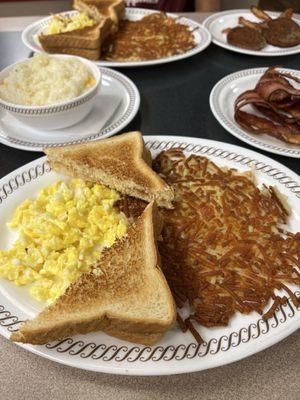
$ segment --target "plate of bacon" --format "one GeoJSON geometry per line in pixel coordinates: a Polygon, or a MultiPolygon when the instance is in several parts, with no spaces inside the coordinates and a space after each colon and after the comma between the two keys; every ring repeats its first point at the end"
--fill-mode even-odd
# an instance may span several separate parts
{"type": "Polygon", "coordinates": [[[243,9],[239,10],[232,10],[216,13],[206,19],[203,24],[211,33],[213,43],[226,49],[240,53],[258,56],[282,56],[300,53],[300,18],[293,16],[293,9],[287,9],[281,13],[275,12],[266,12],[252,5],[250,10],[243,9]]]}
{"type": "Polygon", "coordinates": [[[295,70],[272,67],[268,68],[259,68],[243,70],[226,76],[215,85],[210,94],[210,107],[215,117],[226,130],[241,140],[253,146],[273,153],[296,158],[300,158],[300,72],[295,70]]]}

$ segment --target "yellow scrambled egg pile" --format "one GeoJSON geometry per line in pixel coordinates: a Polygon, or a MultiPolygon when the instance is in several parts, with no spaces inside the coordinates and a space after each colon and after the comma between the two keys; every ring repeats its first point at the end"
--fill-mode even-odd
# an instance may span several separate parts
{"type": "Polygon", "coordinates": [[[98,258],[101,250],[112,245],[116,239],[122,237],[126,231],[127,218],[113,207],[114,202],[120,198],[117,192],[99,184],[90,183],[77,179],[72,179],[69,183],[59,181],[46,188],[41,190],[36,200],[26,200],[18,207],[12,220],[7,226],[20,232],[18,238],[8,251],[0,251],[0,277],[8,279],[18,285],[30,284],[30,293],[33,298],[50,303],[60,296],[70,284],[76,280],[82,273],[88,271],[98,258]]]}
{"type": "Polygon", "coordinates": [[[54,15],[53,17],[45,29],[43,33],[47,35],[53,34],[57,34],[71,31],[88,27],[92,27],[96,22],[85,13],[83,12],[75,15],[71,17],[66,17],[59,15],[54,15]]]}

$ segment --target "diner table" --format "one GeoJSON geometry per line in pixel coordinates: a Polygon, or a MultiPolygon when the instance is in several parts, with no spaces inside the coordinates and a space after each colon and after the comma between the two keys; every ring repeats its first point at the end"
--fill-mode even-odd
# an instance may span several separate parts
{"type": "MultiPolygon", "coordinates": [[[[299,398],[300,388],[300,334],[299,330],[283,341],[259,353],[235,363],[203,372],[179,375],[142,377],[109,375],[91,372],[65,366],[39,357],[0,337],[0,400],[83,399],[123,399],[140,400],[149,399],[254,400],[295,400],[299,398]]],[[[179,135],[212,139],[237,145],[254,150],[275,159],[299,174],[300,170],[300,160],[268,153],[251,147],[231,135],[216,121],[209,108],[209,93],[216,82],[226,75],[236,71],[253,67],[262,67],[277,65],[295,69],[299,68],[299,54],[277,58],[254,57],[231,52],[211,44],[205,51],[188,59],[168,64],[143,68],[119,69],[136,83],[141,95],[141,106],[137,115],[124,131],[141,130],[143,134],[179,135]]],[[[21,30],[40,17],[34,17],[0,18],[0,70],[10,64],[31,55],[31,51],[23,45],[21,39],[21,30]]],[[[15,169],[41,156],[39,152],[27,152],[8,147],[0,144],[0,177],[4,176],[15,169]]],[[[187,16],[200,22],[209,14],[203,13],[192,13],[187,16]]]]}

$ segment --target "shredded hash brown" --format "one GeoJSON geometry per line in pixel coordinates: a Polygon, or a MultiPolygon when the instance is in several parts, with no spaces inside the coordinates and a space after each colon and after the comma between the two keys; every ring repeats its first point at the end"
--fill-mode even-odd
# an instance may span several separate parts
{"type": "Polygon", "coordinates": [[[176,19],[169,17],[163,13],[153,13],[137,21],[132,21],[126,20],[120,21],[119,30],[106,45],[103,52],[102,58],[109,61],[139,61],[152,60],[184,53],[195,46],[194,35],[187,25],[179,23],[176,19]]]}
{"type": "Polygon", "coordinates": [[[154,168],[175,191],[174,210],[161,209],[164,219],[163,241],[159,245],[163,269],[179,308],[188,300],[191,311],[185,327],[189,328],[190,319],[208,327],[227,325],[231,317],[238,311],[245,314],[255,311],[262,314],[269,301],[274,301],[271,309],[263,315],[265,319],[271,317],[279,303],[286,303],[288,296],[298,306],[300,301],[285,284],[293,284],[300,285],[300,233],[293,234],[281,228],[287,221],[289,212],[274,188],[264,186],[260,191],[256,186],[251,172],[240,174],[234,169],[221,168],[205,157],[193,155],[186,157],[181,149],[170,149],[159,154],[154,163],[154,168]],[[275,289],[284,290],[287,296],[279,297],[275,294],[275,289]]]}

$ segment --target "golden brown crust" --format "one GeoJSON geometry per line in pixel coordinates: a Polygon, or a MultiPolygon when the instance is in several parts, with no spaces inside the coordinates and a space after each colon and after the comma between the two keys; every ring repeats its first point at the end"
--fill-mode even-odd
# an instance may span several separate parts
{"type": "MultiPolygon", "coordinates": [[[[108,37],[112,35],[115,29],[114,27],[115,23],[114,20],[115,18],[115,11],[112,12],[114,19],[110,15],[97,15],[96,21],[98,23],[92,27],[89,27],[72,31],[49,35],[43,34],[39,35],[39,40],[44,50],[50,53],[59,53],[75,55],[79,55],[94,60],[100,59],[101,53],[101,47],[108,37]],[[80,49],[80,51],[74,49],[80,49]],[[92,50],[94,51],[87,51],[92,50]]],[[[89,13],[93,18],[93,12],[89,13]]],[[[86,9],[81,11],[87,11],[86,9]]],[[[115,7],[112,8],[113,11],[115,7]]]]}
{"type": "Polygon", "coordinates": [[[52,168],[57,171],[63,173],[80,178],[98,182],[115,189],[121,193],[137,197],[149,202],[155,200],[159,206],[171,208],[174,195],[171,189],[152,169],[149,165],[151,162],[151,155],[145,148],[143,139],[140,132],[130,132],[119,136],[107,139],[94,141],[83,144],[46,149],[44,151],[47,155],[52,168]]]}
{"type": "Polygon", "coordinates": [[[104,16],[98,19],[98,23],[92,27],[88,27],[68,32],[47,35],[43,34],[39,34],[39,40],[44,50],[50,53],[59,53],[77,55],[89,58],[90,59],[96,60],[100,59],[102,45],[112,33],[113,26],[113,22],[111,18],[104,16]]]}
{"type": "Polygon", "coordinates": [[[66,291],[54,304],[48,307],[33,320],[24,324],[19,331],[12,334],[11,340],[35,344],[42,344],[54,340],[78,334],[101,330],[114,336],[124,338],[146,344],[154,341],[170,328],[175,321],[176,313],[175,305],[169,288],[165,278],[159,267],[160,260],[157,251],[155,238],[160,234],[162,227],[161,219],[155,204],[151,202],[137,222],[129,227],[127,234],[112,247],[103,251],[99,259],[98,264],[93,267],[91,272],[84,274],[73,284],[66,291]]]}
{"type": "Polygon", "coordinates": [[[104,316],[102,320],[81,321],[72,323],[66,322],[60,326],[56,326],[54,330],[50,330],[46,327],[43,329],[27,330],[22,333],[22,330],[12,333],[10,339],[16,342],[27,343],[38,345],[44,344],[53,341],[81,334],[85,334],[97,331],[102,331],[111,336],[124,340],[145,345],[151,345],[157,343],[164,335],[165,331],[151,331],[152,326],[144,327],[142,332],[139,331],[142,325],[130,323],[132,324],[126,323],[120,319],[111,319],[104,316]],[[147,332],[148,327],[150,333],[147,332]]]}
{"type": "Polygon", "coordinates": [[[110,336],[113,336],[119,339],[134,343],[138,343],[149,346],[159,342],[163,336],[164,332],[161,333],[135,332],[126,331],[119,328],[121,324],[123,329],[123,321],[117,321],[114,325],[109,323],[107,319],[97,325],[94,323],[100,321],[94,321],[88,324],[83,324],[81,321],[79,324],[67,325],[61,329],[60,334],[57,329],[54,335],[53,332],[32,331],[25,334],[19,331],[12,334],[10,339],[16,342],[25,343],[30,343],[36,345],[47,343],[58,339],[59,338],[71,337],[81,333],[86,334],[86,333],[100,330],[110,336]]]}
{"type": "Polygon", "coordinates": [[[43,48],[47,51],[47,49],[53,47],[60,48],[65,48],[72,47],[70,48],[98,49],[100,46],[100,34],[101,28],[99,24],[95,26],[62,33],[54,34],[45,35],[47,34],[39,34],[39,40],[43,48]]]}

